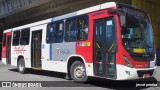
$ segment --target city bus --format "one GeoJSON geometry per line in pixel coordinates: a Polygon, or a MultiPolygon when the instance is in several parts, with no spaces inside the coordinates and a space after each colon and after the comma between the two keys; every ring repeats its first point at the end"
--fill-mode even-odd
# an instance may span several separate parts
{"type": "Polygon", "coordinates": [[[18,71],[21,73],[25,73],[27,69],[34,69],[45,70],[64,73],[72,80],[78,82],[84,82],[88,80],[88,77],[97,77],[109,79],[114,80],[127,80],[145,78],[151,77],[155,75],[156,71],[156,67],[155,62],[156,58],[154,42],[151,23],[147,13],[139,9],[125,4],[113,2],[109,2],[98,5],[66,14],[54,17],[44,20],[13,28],[8,29],[3,31],[2,60],[3,64],[9,64],[17,67],[18,71]]]}

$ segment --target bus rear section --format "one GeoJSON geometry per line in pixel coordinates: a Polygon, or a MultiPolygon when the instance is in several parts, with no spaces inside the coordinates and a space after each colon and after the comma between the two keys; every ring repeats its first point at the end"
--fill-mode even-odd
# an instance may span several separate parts
{"type": "Polygon", "coordinates": [[[5,64],[11,64],[11,32],[9,29],[7,32],[6,30],[3,34],[2,48],[2,62],[5,64]]]}

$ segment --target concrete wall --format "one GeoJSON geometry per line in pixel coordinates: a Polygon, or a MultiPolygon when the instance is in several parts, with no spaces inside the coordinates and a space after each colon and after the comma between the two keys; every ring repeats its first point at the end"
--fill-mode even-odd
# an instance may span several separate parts
{"type": "Polygon", "coordinates": [[[132,5],[133,5],[141,9],[142,9],[148,13],[150,17],[152,24],[154,36],[156,47],[156,48],[160,48],[160,3],[156,0],[132,0],[132,5]]]}

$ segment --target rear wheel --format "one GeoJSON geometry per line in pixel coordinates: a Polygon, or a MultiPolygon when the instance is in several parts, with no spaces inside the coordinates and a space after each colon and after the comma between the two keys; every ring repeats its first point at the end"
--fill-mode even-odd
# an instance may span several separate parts
{"type": "Polygon", "coordinates": [[[86,74],[86,69],[84,64],[80,61],[75,61],[71,66],[71,70],[70,71],[71,77],[74,81],[82,83],[86,82],[88,80],[88,76],[86,74]]]}
{"type": "Polygon", "coordinates": [[[23,74],[24,74],[26,70],[25,65],[24,59],[22,57],[18,62],[17,68],[18,66],[18,71],[23,74]]]}

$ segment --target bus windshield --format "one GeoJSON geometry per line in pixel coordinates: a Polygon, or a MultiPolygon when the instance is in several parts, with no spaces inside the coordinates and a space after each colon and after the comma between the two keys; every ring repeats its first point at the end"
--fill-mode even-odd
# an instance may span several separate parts
{"type": "Polygon", "coordinates": [[[126,26],[121,28],[121,32],[122,42],[124,47],[128,52],[129,53],[133,55],[136,54],[140,54],[144,55],[149,54],[147,55],[155,53],[154,52],[154,43],[152,30],[150,21],[149,20],[147,15],[143,12],[138,11],[130,9],[126,9],[128,10],[125,10],[126,16],[126,26]]]}

